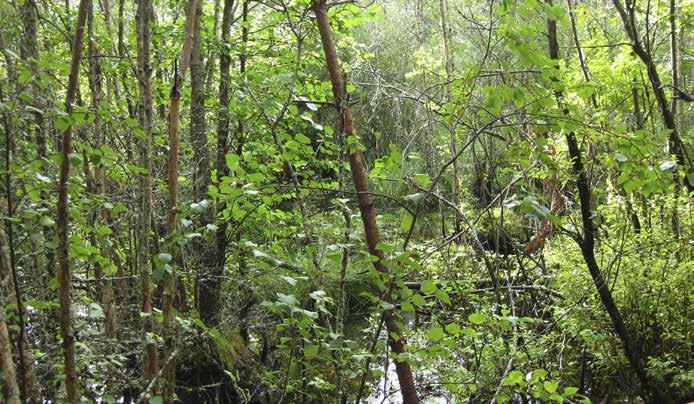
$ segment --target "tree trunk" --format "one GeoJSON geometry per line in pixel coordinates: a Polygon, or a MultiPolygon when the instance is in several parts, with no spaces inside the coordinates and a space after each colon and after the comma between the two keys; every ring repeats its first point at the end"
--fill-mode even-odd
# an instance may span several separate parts
{"type": "MultiPolygon", "coordinates": [[[[205,198],[210,180],[210,172],[207,142],[205,108],[205,72],[202,60],[201,37],[201,21],[203,9],[202,4],[199,1],[195,11],[195,18],[190,66],[191,74],[191,106],[190,110],[191,116],[190,126],[191,130],[191,138],[193,147],[194,171],[194,179],[193,201],[197,202],[205,198]]],[[[204,224],[206,224],[207,214],[203,215],[204,224]]]]}
{"type": "MultiPolygon", "coordinates": [[[[574,43],[576,48],[579,61],[584,80],[587,84],[591,82],[590,74],[579,39],[575,18],[573,10],[572,0],[567,0],[568,12],[570,19],[574,43]]],[[[635,233],[639,234],[641,230],[641,225],[639,217],[630,200],[628,194],[624,189],[623,185],[615,183],[615,187],[624,199],[626,206],[626,211],[630,218],[635,233]]],[[[591,95],[591,104],[594,111],[598,109],[597,99],[594,92],[591,95]]],[[[641,129],[640,124],[636,128],[641,129]]]]}
{"type": "MultiPolygon", "coordinates": [[[[447,14],[447,0],[439,0],[440,18],[440,23],[442,32],[445,70],[446,74],[446,102],[451,103],[451,96],[453,69],[453,62],[450,56],[450,29],[447,14]]],[[[460,200],[458,164],[457,159],[451,165],[452,174],[451,183],[452,198],[451,200],[456,207],[456,209],[460,209],[460,200]]],[[[451,157],[457,156],[457,141],[455,131],[451,129],[449,143],[451,157]]],[[[460,230],[461,219],[460,215],[456,210],[454,224],[454,234],[458,234],[460,230]]]]}
{"type": "MultiPolygon", "coordinates": [[[[13,315],[7,323],[11,338],[16,343],[18,358],[18,369],[20,380],[20,397],[24,402],[35,398],[34,377],[31,352],[27,342],[26,311],[17,271],[15,252],[15,240],[13,222],[15,205],[14,200],[14,192],[12,188],[12,173],[11,168],[12,160],[16,154],[16,147],[14,141],[14,131],[9,114],[5,111],[2,115],[5,135],[5,169],[4,184],[6,200],[0,200],[0,215],[5,216],[7,225],[7,237],[2,228],[2,238],[0,242],[0,247],[7,250],[8,257],[7,274],[9,281],[8,286],[7,301],[16,309],[12,310],[13,315]]],[[[5,103],[5,98],[1,87],[0,90],[0,102],[5,103]]]]}
{"type": "MultiPolygon", "coordinates": [[[[168,187],[169,199],[168,233],[176,239],[177,225],[177,201],[178,197],[177,190],[177,184],[179,172],[179,122],[180,104],[183,85],[191,57],[192,47],[196,16],[197,0],[189,0],[187,9],[185,35],[182,53],[172,88],[168,114],[169,154],[167,183],[168,187]]],[[[169,273],[165,275],[163,298],[163,316],[164,358],[172,358],[175,347],[175,325],[173,315],[173,304],[176,293],[176,262],[179,255],[177,251],[173,251],[175,257],[171,260],[169,273]]],[[[172,359],[164,371],[164,380],[163,399],[165,404],[173,403],[174,399],[176,368],[175,361],[172,359]]],[[[172,249],[178,250],[174,239],[170,245],[172,249]]]]}
{"type": "MultiPolygon", "coordinates": [[[[222,11],[220,58],[218,101],[219,107],[217,115],[216,177],[218,184],[224,176],[228,175],[228,168],[226,164],[226,155],[229,151],[230,116],[228,106],[230,99],[229,94],[231,58],[229,47],[226,45],[230,43],[229,33],[233,16],[234,0],[226,0],[222,11]]],[[[201,319],[207,326],[215,327],[219,324],[220,316],[219,303],[220,285],[226,259],[227,233],[227,222],[223,220],[219,223],[216,233],[215,263],[200,281],[200,293],[199,308],[201,319]]],[[[221,212],[227,207],[223,201],[216,206],[217,213],[221,212]]]]}
{"type": "MultiPolygon", "coordinates": [[[[347,144],[351,144],[350,137],[354,136],[351,112],[347,102],[345,89],[332,37],[327,7],[325,0],[312,0],[312,6],[316,17],[331,83],[334,100],[339,115],[337,129],[347,140],[347,144]]],[[[368,190],[367,178],[362,156],[357,146],[351,148],[349,157],[353,183],[357,194],[358,203],[364,226],[365,234],[370,254],[377,259],[372,263],[377,271],[387,274],[389,271],[383,263],[385,258],[383,252],[377,248],[380,241],[380,235],[376,221],[376,211],[368,190]]],[[[419,402],[410,365],[405,361],[396,361],[396,371],[399,380],[403,402],[407,404],[419,402]]],[[[406,352],[406,342],[395,320],[395,314],[393,310],[386,310],[383,314],[385,323],[388,333],[388,339],[391,350],[396,355],[406,352]]],[[[381,297],[385,301],[390,301],[390,290],[388,287],[381,297]]]]}
{"type": "Polygon", "coordinates": [[[1,401],[11,404],[20,404],[20,389],[17,382],[15,366],[13,359],[12,346],[9,335],[4,309],[9,303],[5,292],[10,290],[10,276],[12,269],[10,254],[10,250],[5,233],[2,221],[0,221],[0,309],[0,341],[0,395],[1,401]]]}
{"type": "MultiPolygon", "coordinates": [[[[145,168],[145,173],[140,178],[140,190],[141,198],[139,212],[139,251],[137,252],[142,292],[142,312],[144,313],[143,336],[145,347],[143,362],[143,374],[146,382],[150,382],[158,374],[157,345],[153,336],[154,322],[152,307],[152,271],[153,265],[151,245],[153,195],[152,184],[152,129],[153,109],[151,79],[152,75],[150,43],[151,31],[151,0],[139,0],[137,4],[136,26],[137,30],[139,88],[140,98],[138,112],[139,125],[145,133],[140,148],[140,156],[141,166],[145,168]]],[[[158,390],[155,385],[154,392],[158,390]]]]}
{"type": "MultiPolygon", "coordinates": [[[[94,36],[94,9],[93,1],[89,8],[88,21],[88,48],[89,70],[89,82],[91,93],[91,107],[95,114],[93,125],[94,135],[94,148],[98,148],[106,143],[99,111],[103,94],[100,55],[94,36]]],[[[116,329],[113,292],[111,281],[103,279],[103,269],[98,261],[95,265],[95,278],[97,278],[97,292],[99,300],[104,312],[105,334],[108,338],[114,338],[116,329]]],[[[94,180],[90,192],[95,195],[105,195],[105,174],[103,168],[97,164],[94,168],[94,180]]],[[[101,219],[101,223],[106,224],[108,220],[107,210],[99,210],[94,214],[101,219]]],[[[93,233],[93,245],[97,245],[97,239],[93,233]]],[[[89,160],[85,158],[85,168],[89,167],[89,160]]]]}
{"type": "MultiPolygon", "coordinates": [[[[57,276],[59,291],[60,315],[60,326],[63,345],[65,364],[64,368],[65,376],[65,386],[68,402],[76,404],[79,400],[79,381],[77,377],[75,361],[75,341],[71,321],[71,273],[69,253],[68,228],[68,183],[70,172],[70,162],[69,157],[71,149],[72,129],[70,125],[63,133],[61,152],[62,152],[58,188],[57,219],[58,251],[58,269],[57,276]]],[[[71,66],[65,104],[68,116],[72,113],[78,86],[79,71],[85,22],[90,0],[80,0],[73,44],[71,66]]]]}
{"type": "MultiPolygon", "coordinates": [[[[651,55],[643,45],[640,40],[636,26],[632,23],[636,20],[634,7],[627,2],[628,9],[625,9],[620,0],[612,0],[624,25],[626,33],[631,43],[632,48],[634,52],[641,60],[646,68],[651,86],[654,94],[666,129],[670,130],[668,141],[669,152],[676,156],[678,165],[683,168],[688,169],[689,167],[684,146],[678,134],[673,111],[670,107],[655,63],[651,55]]],[[[689,182],[689,178],[685,175],[682,179],[688,192],[694,191],[694,185],[689,182]]],[[[679,183],[680,177],[675,169],[673,175],[676,183],[679,183]]]]}
{"type": "MultiPolygon", "coordinates": [[[[646,371],[646,363],[632,335],[627,328],[613,298],[612,294],[601,272],[595,256],[595,229],[592,216],[590,186],[585,170],[579,145],[574,133],[569,131],[566,136],[570,157],[572,161],[572,172],[575,177],[579,197],[583,234],[579,242],[582,254],[602,303],[609,315],[616,333],[621,340],[626,355],[633,370],[639,379],[645,400],[654,403],[669,403],[673,400],[653,382],[649,378],[646,371]]],[[[549,54],[551,59],[559,61],[556,21],[547,19],[549,54]]],[[[563,105],[563,94],[561,90],[556,90],[555,95],[558,104],[566,116],[570,113],[563,105]]]]}

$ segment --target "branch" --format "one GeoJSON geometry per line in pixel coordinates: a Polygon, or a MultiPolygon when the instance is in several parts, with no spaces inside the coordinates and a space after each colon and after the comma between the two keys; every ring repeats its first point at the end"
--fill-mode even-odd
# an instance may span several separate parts
{"type": "Polygon", "coordinates": [[[147,396],[152,389],[153,389],[157,382],[161,377],[168,366],[173,360],[177,354],[179,350],[174,350],[160,369],[158,373],[150,382],[143,392],[141,393],[136,402],[138,404],[144,403],[147,396]]]}

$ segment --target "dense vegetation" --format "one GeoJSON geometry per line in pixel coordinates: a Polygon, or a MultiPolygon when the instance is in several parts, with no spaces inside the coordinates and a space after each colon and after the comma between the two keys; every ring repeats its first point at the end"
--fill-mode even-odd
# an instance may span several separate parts
{"type": "Polygon", "coordinates": [[[694,77],[691,28],[694,12],[691,0],[372,0],[117,0],[17,0],[0,3],[0,149],[2,153],[0,218],[0,401],[11,403],[64,402],[212,403],[349,402],[628,402],[673,403],[694,400],[692,289],[692,205],[694,125],[690,91],[694,77]]]}

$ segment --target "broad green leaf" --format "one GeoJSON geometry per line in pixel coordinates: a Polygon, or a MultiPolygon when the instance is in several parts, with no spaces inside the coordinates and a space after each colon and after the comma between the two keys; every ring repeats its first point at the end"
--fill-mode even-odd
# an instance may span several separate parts
{"type": "Polygon", "coordinates": [[[479,312],[474,312],[476,313],[473,313],[468,316],[468,320],[473,324],[474,324],[478,325],[483,324],[488,320],[487,316],[479,312]]]}
{"type": "Polygon", "coordinates": [[[554,393],[556,392],[558,387],[558,383],[554,381],[549,380],[545,380],[543,384],[544,389],[549,393],[554,393]]]}
{"type": "Polygon", "coordinates": [[[441,327],[436,327],[431,329],[427,332],[427,339],[433,342],[438,342],[446,335],[441,327]]]}

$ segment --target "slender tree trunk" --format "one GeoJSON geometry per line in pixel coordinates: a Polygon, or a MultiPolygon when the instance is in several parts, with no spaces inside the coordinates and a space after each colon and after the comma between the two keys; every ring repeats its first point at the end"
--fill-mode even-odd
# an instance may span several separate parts
{"type": "MultiPolygon", "coordinates": [[[[210,47],[207,52],[207,61],[204,67],[205,93],[212,93],[215,74],[216,60],[217,51],[214,47],[210,47]]],[[[220,18],[222,11],[220,0],[214,0],[213,23],[213,35],[217,42],[220,38],[219,30],[220,26],[220,18]]]]}
{"type": "MultiPolygon", "coordinates": [[[[75,340],[71,322],[71,273],[69,253],[68,228],[68,183],[70,172],[70,162],[69,155],[71,151],[72,128],[70,125],[63,134],[61,151],[62,155],[58,187],[57,220],[58,248],[58,269],[57,276],[59,291],[60,313],[60,326],[63,344],[65,363],[64,369],[65,375],[65,386],[68,402],[76,404],[79,400],[79,382],[77,375],[75,361],[75,340]]],[[[90,0],[80,0],[73,44],[71,66],[65,104],[68,116],[72,113],[78,86],[79,72],[86,16],[89,8],[90,0]]]]}
{"type": "MultiPolygon", "coordinates": [[[[453,61],[450,55],[450,28],[448,20],[448,11],[447,0],[439,0],[440,18],[440,23],[443,41],[443,52],[446,76],[446,102],[450,103],[452,101],[451,97],[453,70],[453,61]]],[[[451,183],[452,198],[451,200],[456,207],[456,209],[460,209],[460,194],[459,185],[460,187],[458,168],[459,163],[455,160],[451,165],[452,174],[451,183]]],[[[449,143],[451,157],[457,155],[457,141],[455,131],[451,129],[449,143]]],[[[460,230],[461,219],[460,215],[456,210],[454,224],[454,234],[458,234],[460,230]]]]}
{"type": "MultiPolygon", "coordinates": [[[[576,49],[579,62],[585,83],[591,83],[590,74],[580,42],[573,9],[572,0],[567,0],[568,11],[571,25],[573,38],[576,49]]],[[[636,211],[633,207],[628,194],[624,189],[622,185],[615,183],[615,187],[624,199],[626,206],[626,210],[631,220],[634,231],[636,234],[640,233],[641,227],[640,220],[636,211]]],[[[598,108],[597,99],[595,93],[591,93],[591,105],[596,112],[598,108]]]]}
{"type": "MultiPolygon", "coordinates": [[[[177,184],[179,172],[179,123],[180,103],[183,85],[191,57],[192,47],[196,16],[197,0],[189,0],[187,9],[184,42],[181,56],[171,93],[168,116],[169,152],[167,181],[169,196],[168,232],[170,236],[176,237],[177,227],[177,217],[178,211],[177,204],[178,196],[177,184]]],[[[164,358],[171,358],[175,348],[175,339],[176,333],[173,315],[173,304],[176,292],[176,284],[177,278],[176,269],[179,252],[173,250],[175,257],[171,262],[171,269],[165,277],[165,283],[163,295],[163,316],[164,358]]],[[[163,399],[165,404],[173,403],[174,399],[176,371],[175,362],[171,361],[164,371],[164,380],[163,399]]],[[[175,240],[170,245],[172,249],[177,249],[175,240]]]]}
{"type": "MultiPolygon", "coordinates": [[[[229,89],[231,78],[230,70],[231,64],[230,48],[226,45],[230,43],[230,33],[234,3],[234,0],[225,0],[222,14],[221,33],[219,80],[218,100],[219,106],[217,115],[216,176],[217,183],[221,183],[222,177],[228,175],[228,168],[226,164],[226,155],[229,151],[230,116],[228,106],[230,100],[229,89]]],[[[221,279],[226,259],[227,235],[227,222],[223,219],[218,226],[215,239],[216,243],[215,260],[214,266],[210,270],[201,280],[200,287],[200,315],[203,322],[210,327],[218,326],[220,320],[219,299],[221,279]]],[[[223,201],[216,206],[217,213],[221,212],[227,207],[223,201]]]]}
{"type": "Polygon", "coordinates": [[[13,360],[12,347],[9,335],[4,309],[8,303],[6,296],[6,292],[10,287],[11,262],[10,257],[10,250],[2,221],[0,221],[0,309],[0,341],[0,397],[1,401],[10,404],[20,404],[20,390],[17,380],[15,365],[13,360]]]}
{"type": "MultiPolygon", "coordinates": [[[[624,25],[625,30],[634,52],[641,60],[646,68],[651,86],[662,117],[665,128],[670,130],[668,141],[669,152],[676,156],[678,165],[686,169],[689,167],[685,149],[677,130],[676,124],[673,112],[668,102],[657,68],[656,64],[648,50],[644,47],[641,41],[636,27],[633,22],[635,21],[635,12],[634,5],[628,1],[626,10],[620,0],[612,0],[624,25]]],[[[682,179],[688,192],[694,191],[694,185],[689,182],[688,176],[684,176],[682,179]]],[[[680,177],[675,169],[673,175],[675,181],[679,183],[680,177]]]]}
{"type": "MultiPolygon", "coordinates": [[[[679,88],[678,61],[677,32],[677,11],[676,0],[669,0],[669,36],[670,52],[671,82],[673,87],[671,101],[671,111],[675,125],[677,127],[678,105],[678,100],[677,91],[679,88]]],[[[681,127],[676,129],[681,131],[681,127]]]]}
{"type": "MultiPolygon", "coordinates": [[[[347,145],[351,143],[349,138],[354,136],[351,111],[347,102],[346,93],[332,36],[327,7],[325,0],[313,0],[312,4],[320,34],[328,71],[330,78],[335,105],[339,113],[338,126],[338,131],[344,135],[347,140],[347,145]]],[[[376,221],[376,211],[368,190],[368,183],[362,156],[357,146],[353,147],[349,158],[352,177],[364,226],[365,234],[370,254],[376,258],[373,264],[376,270],[387,275],[389,271],[383,263],[384,255],[377,247],[380,242],[380,235],[376,221]]],[[[410,365],[405,361],[396,361],[396,371],[399,380],[403,402],[407,404],[419,402],[410,365]]],[[[406,352],[406,342],[396,322],[394,310],[386,310],[383,314],[385,323],[388,333],[388,340],[392,352],[396,355],[406,352]]],[[[390,301],[390,292],[388,287],[381,297],[385,301],[390,301]]]]}
{"type": "MultiPolygon", "coordinates": [[[[143,369],[144,379],[148,384],[158,373],[158,360],[157,345],[153,334],[154,328],[154,321],[152,307],[152,272],[153,264],[151,246],[153,196],[152,183],[152,130],[153,108],[151,80],[152,74],[150,45],[151,41],[151,0],[139,0],[137,4],[136,26],[137,30],[139,88],[140,98],[138,112],[139,124],[145,133],[140,149],[140,161],[146,172],[140,177],[140,191],[141,197],[139,219],[139,242],[138,261],[141,279],[142,297],[142,311],[145,315],[143,326],[143,339],[145,346],[143,369]]],[[[158,391],[155,385],[154,394],[158,391]]]]}
{"type": "MultiPolygon", "coordinates": [[[[7,295],[7,299],[10,305],[14,306],[13,315],[8,323],[11,338],[16,343],[18,358],[18,369],[20,380],[20,396],[23,402],[35,399],[34,381],[33,358],[27,341],[26,322],[27,317],[17,270],[15,255],[15,242],[13,222],[15,205],[14,200],[14,193],[12,189],[12,178],[11,163],[16,151],[14,140],[14,131],[11,119],[6,111],[2,113],[5,136],[5,169],[4,184],[6,200],[0,200],[0,214],[6,217],[7,229],[7,236],[3,235],[0,246],[7,249],[9,259],[7,268],[10,281],[7,295]]],[[[1,87],[0,90],[0,102],[5,103],[5,98],[1,87]]]]}
{"type": "MultiPolygon", "coordinates": [[[[94,37],[94,9],[93,1],[90,6],[88,18],[88,48],[89,70],[89,81],[91,93],[91,107],[95,114],[93,125],[95,148],[99,148],[106,143],[99,111],[103,95],[101,67],[99,50],[94,37]]],[[[115,337],[116,327],[113,292],[111,281],[103,279],[103,268],[98,261],[95,265],[95,274],[98,298],[104,310],[105,335],[109,338],[115,337]]],[[[105,187],[105,176],[103,168],[97,163],[94,168],[94,180],[89,191],[95,195],[104,195],[105,187]]],[[[101,219],[101,223],[107,224],[107,210],[99,210],[94,214],[101,219]]],[[[89,167],[89,159],[85,158],[85,168],[89,167]]],[[[96,245],[96,236],[92,244],[96,245]]]]}
{"type": "MultiPolygon", "coordinates": [[[[203,9],[201,2],[198,2],[195,13],[195,24],[190,65],[191,75],[191,120],[190,124],[193,149],[194,169],[194,181],[193,200],[196,202],[205,198],[210,180],[209,153],[208,154],[205,109],[205,72],[202,60],[201,37],[201,21],[203,9]]],[[[205,214],[205,222],[207,222],[205,214]]]]}
{"type": "MultiPolygon", "coordinates": [[[[198,202],[206,198],[210,179],[209,152],[207,143],[205,97],[205,69],[202,62],[201,35],[201,21],[203,10],[202,3],[198,2],[196,9],[190,67],[191,73],[191,95],[190,124],[191,142],[193,150],[193,201],[198,202]]],[[[194,294],[195,306],[199,308],[200,292],[199,294],[200,284],[209,272],[209,269],[215,264],[215,257],[212,252],[213,244],[203,239],[196,239],[191,242],[194,257],[198,265],[194,294]]],[[[203,228],[210,222],[212,209],[201,212],[200,224],[203,228]]]]}
{"type": "MultiPolygon", "coordinates": [[[[607,283],[603,277],[595,256],[595,227],[593,221],[593,212],[591,206],[590,184],[586,174],[579,145],[574,133],[569,131],[566,136],[570,157],[572,161],[572,172],[575,177],[576,185],[579,196],[583,234],[580,240],[580,246],[582,254],[602,303],[609,315],[616,333],[621,340],[626,355],[633,370],[639,379],[645,400],[654,403],[669,403],[673,400],[654,383],[649,378],[646,371],[646,363],[634,338],[624,322],[607,283]]],[[[551,59],[559,60],[556,21],[547,19],[549,54],[551,59]]],[[[569,111],[563,105],[563,94],[561,90],[556,90],[555,94],[559,107],[563,109],[563,114],[568,115],[569,111]]]]}

